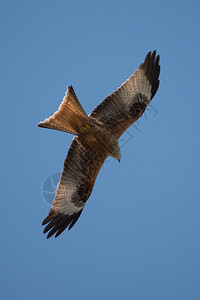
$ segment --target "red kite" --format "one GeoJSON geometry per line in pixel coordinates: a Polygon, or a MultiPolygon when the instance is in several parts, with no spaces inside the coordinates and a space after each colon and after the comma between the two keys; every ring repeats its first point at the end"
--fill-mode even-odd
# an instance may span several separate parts
{"type": "Polygon", "coordinates": [[[159,84],[159,75],[160,71],[159,58],[154,50],[154,53],[149,52],[144,61],[135,73],[116,90],[95,108],[88,117],[78,100],[72,86],[68,87],[64,98],[57,112],[52,116],[37,125],[41,127],[64,131],[76,135],[73,140],[69,149],[64,165],[61,177],[56,191],[56,195],[48,215],[44,220],[42,225],[46,225],[44,233],[48,232],[47,239],[55,233],[55,237],[59,236],[66,228],[71,229],[77,221],[82,212],[86,202],[91,194],[97,176],[102,165],[107,157],[111,156],[120,161],[121,153],[119,146],[118,141],[123,132],[141,116],[157,91],[159,84]]]}

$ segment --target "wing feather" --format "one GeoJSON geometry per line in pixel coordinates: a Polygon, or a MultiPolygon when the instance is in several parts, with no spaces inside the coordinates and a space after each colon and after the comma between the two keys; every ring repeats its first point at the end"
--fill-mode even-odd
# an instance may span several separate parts
{"type": "Polygon", "coordinates": [[[106,158],[105,154],[101,153],[100,151],[96,151],[88,145],[87,145],[77,137],[73,139],[73,140],[68,152],[68,154],[64,163],[63,171],[58,186],[53,204],[49,214],[43,222],[42,225],[46,225],[44,232],[45,233],[49,231],[47,238],[55,234],[55,238],[62,233],[66,228],[71,229],[78,219],[92,191],[98,173],[103,163],[106,158]]]}
{"type": "Polygon", "coordinates": [[[140,66],[136,72],[127,80],[115,91],[110,95],[99,105],[93,110],[89,117],[103,123],[107,128],[109,128],[115,137],[119,138],[123,132],[141,116],[144,111],[146,107],[154,96],[158,88],[159,84],[159,79],[158,81],[160,70],[159,60],[159,56],[160,55],[156,56],[156,51],[152,52],[154,53],[149,52],[146,57],[144,62],[140,66]]]}

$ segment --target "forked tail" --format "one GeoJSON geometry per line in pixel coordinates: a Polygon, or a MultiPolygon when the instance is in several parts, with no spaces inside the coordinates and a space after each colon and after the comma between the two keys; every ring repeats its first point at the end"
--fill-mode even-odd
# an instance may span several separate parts
{"type": "Polygon", "coordinates": [[[81,133],[81,128],[88,125],[89,127],[90,122],[88,117],[77,98],[72,86],[68,86],[67,89],[65,96],[58,110],[53,115],[46,119],[42,122],[38,123],[38,127],[48,128],[62,131],[70,133],[77,135],[81,133]]]}

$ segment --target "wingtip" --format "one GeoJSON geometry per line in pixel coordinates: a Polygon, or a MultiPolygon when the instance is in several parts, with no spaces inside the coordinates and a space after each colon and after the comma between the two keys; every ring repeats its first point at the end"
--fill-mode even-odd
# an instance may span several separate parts
{"type": "Polygon", "coordinates": [[[149,51],[146,56],[145,59],[148,57],[149,58],[150,57],[155,59],[156,58],[160,56],[158,54],[156,57],[157,50],[152,50],[154,51],[149,51]]]}
{"type": "Polygon", "coordinates": [[[153,56],[156,56],[156,51],[155,49],[152,53],[153,56]]]}
{"type": "Polygon", "coordinates": [[[160,61],[160,55],[158,55],[157,54],[155,63],[158,65],[160,61]]]}
{"type": "Polygon", "coordinates": [[[52,209],[51,209],[48,216],[43,220],[42,225],[42,226],[48,224],[46,223],[50,223],[44,228],[43,232],[44,234],[48,232],[47,239],[48,239],[55,234],[55,238],[56,238],[68,227],[69,230],[74,226],[78,219],[83,209],[72,215],[67,215],[56,212],[52,209]]]}
{"type": "Polygon", "coordinates": [[[140,68],[143,69],[151,85],[151,99],[153,98],[156,93],[158,89],[159,83],[160,67],[159,63],[160,59],[160,56],[156,54],[156,50],[155,49],[152,53],[151,50],[146,56],[144,61],[141,65],[140,68]]]}

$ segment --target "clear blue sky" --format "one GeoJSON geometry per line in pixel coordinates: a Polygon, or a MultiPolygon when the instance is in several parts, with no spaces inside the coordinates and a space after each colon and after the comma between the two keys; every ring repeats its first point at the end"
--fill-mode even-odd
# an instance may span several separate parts
{"type": "MultiPolygon", "coordinates": [[[[8,1],[0,3],[1,59],[0,77],[1,129],[1,248],[0,299],[50,299],[85,299],[188,300],[200,300],[200,153],[199,122],[200,100],[199,96],[200,42],[199,38],[200,18],[200,1],[18,1],[8,1]],[[70,231],[66,231],[57,239],[46,240],[42,232],[41,222],[46,216],[50,207],[42,195],[43,184],[48,176],[60,172],[72,138],[69,134],[38,128],[37,123],[52,114],[58,107],[64,95],[67,85],[72,84],[83,107],[88,113],[137,69],[149,51],[156,49],[161,57],[161,81],[159,90],[152,102],[152,106],[138,124],[129,128],[129,132],[132,137],[122,148],[121,164],[111,158],[105,164],[98,177],[92,194],[76,226],[70,231]]],[[[124,140],[129,138],[125,133],[124,140]]]]}

